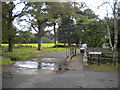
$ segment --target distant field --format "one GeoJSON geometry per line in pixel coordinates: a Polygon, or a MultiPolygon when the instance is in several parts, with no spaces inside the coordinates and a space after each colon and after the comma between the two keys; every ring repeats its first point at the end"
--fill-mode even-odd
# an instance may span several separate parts
{"type": "MultiPolygon", "coordinates": [[[[27,44],[15,44],[15,46],[21,45],[24,46],[28,46],[37,47],[39,45],[36,43],[29,43],[27,44]]],[[[52,47],[56,44],[52,43],[44,43],[43,42],[42,47],[52,47]]],[[[2,46],[8,46],[8,44],[2,44],[2,46]]],[[[58,45],[65,45],[63,43],[59,43],[58,45]]]]}
{"type": "MultiPolygon", "coordinates": [[[[56,44],[52,43],[44,43],[43,42],[42,47],[52,47],[56,44]]],[[[39,45],[36,43],[32,44],[22,44],[20,45],[27,46],[37,47],[39,45]]],[[[16,46],[18,45],[17,43],[16,46]]]]}
{"type": "MultiPolygon", "coordinates": [[[[24,46],[28,46],[37,47],[39,45],[36,43],[30,43],[28,44],[15,44],[15,46],[21,45],[24,46]]],[[[42,47],[52,47],[56,44],[52,43],[44,43],[43,42],[42,47]]],[[[8,44],[2,44],[2,46],[8,46],[8,44]]]]}

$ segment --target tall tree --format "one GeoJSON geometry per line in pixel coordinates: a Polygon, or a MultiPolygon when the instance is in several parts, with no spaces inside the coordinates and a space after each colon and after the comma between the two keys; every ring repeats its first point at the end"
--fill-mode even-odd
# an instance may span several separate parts
{"type": "Polygon", "coordinates": [[[56,42],[58,41],[57,34],[57,28],[56,27],[57,23],[61,22],[60,21],[60,17],[63,13],[64,12],[63,9],[63,4],[59,2],[53,2],[55,3],[51,2],[47,2],[46,5],[48,8],[49,9],[48,12],[51,13],[51,19],[49,19],[49,26],[53,26],[54,38],[54,42],[56,47],[56,42]]]}
{"type": "Polygon", "coordinates": [[[52,17],[50,21],[51,23],[52,26],[53,24],[54,37],[55,41],[54,42],[56,46],[56,41],[58,41],[57,34],[58,30],[56,29],[56,25],[59,25],[60,24],[62,20],[60,19],[65,16],[66,16],[70,15],[68,16],[73,15],[74,11],[72,7],[72,3],[68,2],[63,3],[57,2],[53,2],[55,3],[49,3],[45,4],[48,5],[49,9],[49,13],[51,13],[52,17]]]}
{"type": "Polygon", "coordinates": [[[2,5],[2,14],[3,24],[1,25],[5,26],[1,29],[7,32],[6,33],[2,32],[5,33],[2,35],[7,34],[6,36],[7,36],[8,47],[8,51],[11,52],[13,51],[13,37],[15,33],[14,30],[15,32],[15,28],[13,28],[13,22],[15,18],[21,15],[22,15],[26,8],[27,7],[23,7],[22,11],[16,12],[18,13],[13,13],[14,8],[15,10],[16,5],[23,3],[25,4],[25,2],[19,2],[15,4],[14,2],[3,2],[2,5]]]}
{"type": "Polygon", "coordinates": [[[118,9],[117,7],[118,11],[118,22],[117,20],[118,26],[118,43],[117,47],[118,47],[120,53],[120,1],[118,4],[118,9]]]}
{"type": "Polygon", "coordinates": [[[117,21],[117,11],[116,13],[117,9],[117,5],[118,1],[117,3],[118,0],[114,0],[113,5],[113,10],[114,22],[114,50],[117,50],[118,38],[118,34],[117,21]]]}
{"type": "Polygon", "coordinates": [[[81,8],[82,10],[85,6],[85,3],[80,2],[82,3],[71,2],[73,3],[68,2],[70,3],[63,3],[64,7],[63,11],[64,10],[62,17],[61,15],[61,23],[60,24],[58,33],[59,37],[59,41],[61,42],[68,43],[70,46],[72,42],[75,42],[75,40],[73,39],[77,38],[78,33],[78,31],[76,36],[74,35],[75,33],[73,32],[77,32],[75,30],[75,24],[77,16],[77,14],[80,14],[81,12],[81,8]]]}
{"type": "Polygon", "coordinates": [[[78,37],[81,41],[82,42],[86,42],[89,46],[93,47],[97,47],[101,46],[104,42],[106,40],[103,40],[106,33],[104,29],[104,24],[100,21],[97,20],[97,18],[95,19],[96,16],[91,19],[88,17],[90,17],[90,13],[89,16],[87,16],[84,14],[82,15],[80,15],[79,18],[78,17],[75,27],[76,25],[75,29],[76,27],[76,35],[73,36],[77,36],[77,34],[80,33],[78,36],[80,37],[78,37]]]}
{"type": "Polygon", "coordinates": [[[46,28],[47,24],[45,23],[48,21],[51,16],[48,12],[48,10],[46,6],[45,7],[45,3],[41,2],[32,2],[28,4],[29,9],[28,10],[26,14],[26,16],[30,19],[28,20],[22,19],[25,20],[27,23],[28,21],[31,25],[30,28],[34,29],[37,33],[38,44],[38,48],[36,49],[41,50],[42,50],[42,39],[44,35],[47,31],[43,30],[46,28]]]}
{"type": "MultiPolygon", "coordinates": [[[[117,50],[118,38],[118,34],[117,21],[117,8],[118,0],[113,0],[113,5],[111,5],[111,3],[107,0],[105,1],[104,1],[102,5],[97,8],[101,8],[100,7],[107,4],[108,6],[109,4],[112,10],[114,21],[113,19],[114,24],[113,22],[114,28],[114,39],[113,37],[114,41],[113,45],[112,43],[112,39],[110,31],[111,33],[111,30],[109,24],[108,25],[109,19],[108,19],[105,21],[104,22],[106,25],[108,33],[109,40],[110,48],[111,46],[111,51],[115,52],[117,50]]],[[[109,18],[108,15],[109,13],[107,8],[106,7],[106,11],[107,15],[106,13],[107,16],[105,17],[109,18]]]]}
{"type": "Polygon", "coordinates": [[[71,16],[68,17],[63,17],[62,19],[61,26],[60,24],[58,33],[59,39],[58,37],[59,41],[60,41],[64,43],[68,43],[70,47],[72,40],[72,35],[74,28],[74,21],[69,17],[71,16]]]}

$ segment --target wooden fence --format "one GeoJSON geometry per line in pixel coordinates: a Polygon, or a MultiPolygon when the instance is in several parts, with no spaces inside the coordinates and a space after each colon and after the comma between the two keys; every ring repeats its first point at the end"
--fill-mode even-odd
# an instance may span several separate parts
{"type": "Polygon", "coordinates": [[[120,56],[119,58],[120,54],[120,53],[118,53],[106,52],[108,53],[104,52],[99,53],[101,52],[96,53],[98,52],[94,53],[93,51],[93,53],[87,52],[87,57],[88,61],[87,61],[89,65],[96,63],[99,65],[101,64],[105,64],[112,65],[116,66],[116,64],[120,63],[120,56]]]}
{"type": "Polygon", "coordinates": [[[66,48],[66,56],[68,57],[72,55],[76,55],[76,48],[74,47],[69,47],[71,48],[66,48]]]}

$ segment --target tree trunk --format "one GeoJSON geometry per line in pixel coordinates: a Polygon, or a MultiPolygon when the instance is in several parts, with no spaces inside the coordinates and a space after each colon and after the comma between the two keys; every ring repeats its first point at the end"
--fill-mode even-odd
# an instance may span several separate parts
{"type": "Polygon", "coordinates": [[[56,31],[55,25],[56,27],[56,23],[54,21],[54,42],[56,47],[57,36],[56,31]]]}
{"type": "Polygon", "coordinates": [[[68,39],[68,46],[71,47],[71,39],[68,39]]]}
{"type": "MultiPolygon", "coordinates": [[[[117,47],[119,50],[120,52],[120,18],[118,21],[118,42],[117,47]]],[[[120,8],[118,11],[120,15],[120,8]]],[[[119,17],[120,17],[120,16],[119,15],[119,17]]]]}
{"type": "Polygon", "coordinates": [[[81,43],[82,41],[79,37],[79,49],[81,47],[81,43]]]}
{"type": "Polygon", "coordinates": [[[108,24],[106,22],[107,26],[108,36],[110,46],[112,53],[114,50],[114,46],[113,48],[111,37],[110,32],[110,28],[108,24]]]}
{"type": "Polygon", "coordinates": [[[11,52],[13,51],[13,46],[12,41],[9,37],[8,44],[8,51],[11,52]]]}
{"type": "Polygon", "coordinates": [[[38,31],[39,29],[38,34],[38,46],[37,50],[41,51],[42,49],[42,38],[41,25],[39,21],[38,22],[38,31]]]}
{"type": "MultiPolygon", "coordinates": [[[[12,10],[10,10],[9,13],[8,26],[8,31],[9,35],[11,32],[12,24],[12,10]]],[[[12,37],[11,35],[8,36],[8,52],[12,52],[13,50],[12,37]]]]}
{"type": "Polygon", "coordinates": [[[114,17],[114,49],[116,52],[118,40],[118,34],[117,23],[116,10],[117,1],[115,1],[114,4],[114,9],[113,13],[114,17]]]}
{"type": "Polygon", "coordinates": [[[39,37],[38,38],[38,49],[37,50],[41,51],[42,49],[42,36],[41,36],[39,37]]]}

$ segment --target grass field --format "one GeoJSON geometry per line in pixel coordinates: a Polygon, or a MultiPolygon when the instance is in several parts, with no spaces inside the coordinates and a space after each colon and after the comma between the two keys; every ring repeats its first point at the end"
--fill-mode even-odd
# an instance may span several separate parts
{"type": "MultiPolygon", "coordinates": [[[[14,63],[16,61],[21,61],[30,60],[28,59],[33,58],[37,56],[37,55],[51,53],[58,52],[62,52],[66,51],[66,48],[60,48],[60,47],[56,49],[57,48],[49,48],[55,46],[55,44],[53,43],[44,43],[42,44],[43,50],[42,51],[38,51],[36,48],[38,47],[38,44],[37,43],[33,43],[31,44],[17,44],[13,45],[15,46],[13,50],[13,52],[7,52],[8,46],[8,44],[2,44],[2,60],[0,61],[0,65],[6,65],[14,63]],[[29,46],[32,47],[36,47],[34,48],[25,48],[29,46]]],[[[59,43],[58,45],[65,45],[63,43],[59,43]]]]}
{"type": "MultiPolygon", "coordinates": [[[[36,43],[29,44],[31,43],[27,44],[16,44],[13,46],[20,46],[18,45],[27,46],[37,47],[39,45],[36,43]]],[[[42,47],[52,47],[56,44],[52,43],[44,43],[43,42],[42,47]]],[[[2,44],[2,46],[8,46],[8,44],[2,44]]]]}
{"type": "Polygon", "coordinates": [[[45,54],[49,53],[60,52],[66,51],[66,49],[64,48],[56,48],[58,49],[54,48],[45,48],[41,51],[39,51],[35,48],[28,48],[23,47],[19,48],[14,48],[14,51],[12,52],[7,52],[7,50],[5,47],[2,51],[2,58],[1,56],[2,59],[0,61],[0,65],[6,65],[14,63],[16,61],[25,61],[31,59],[29,58],[33,58],[37,57],[37,55],[45,54]]]}
{"type": "MultiPolygon", "coordinates": [[[[14,44],[14,46],[27,46],[36,47],[37,49],[38,45],[37,43],[29,43],[27,44],[14,44]]],[[[56,45],[53,43],[43,43],[42,45],[43,49],[45,47],[52,47],[56,45]]],[[[8,46],[8,44],[0,44],[3,46],[8,46]]],[[[63,43],[59,43],[58,45],[65,45],[63,43]]],[[[76,44],[71,44],[74,45],[76,44]]],[[[67,43],[66,45],[68,45],[67,43]]]]}
{"type": "Polygon", "coordinates": [[[7,65],[15,63],[13,62],[15,61],[11,61],[11,59],[6,57],[0,57],[0,65],[7,65]]]}
{"type": "MultiPolygon", "coordinates": [[[[18,45],[25,46],[29,46],[36,47],[37,49],[38,44],[36,43],[29,43],[27,44],[16,44],[13,46],[20,46],[18,45]]],[[[43,42],[42,47],[52,47],[56,45],[53,43],[44,43],[43,42]]],[[[8,44],[2,44],[2,46],[8,46],[8,44]]],[[[65,45],[63,43],[59,43],[58,45],[65,45]]]]}

